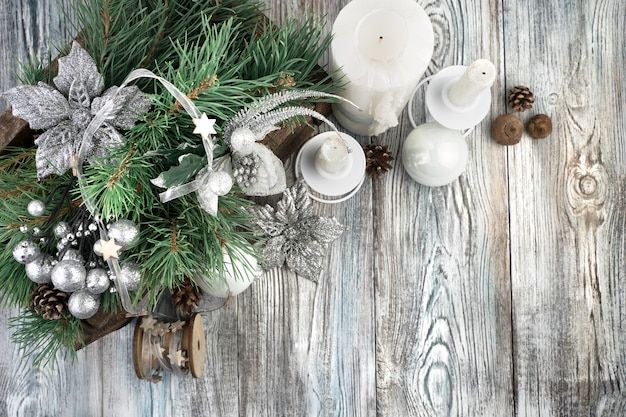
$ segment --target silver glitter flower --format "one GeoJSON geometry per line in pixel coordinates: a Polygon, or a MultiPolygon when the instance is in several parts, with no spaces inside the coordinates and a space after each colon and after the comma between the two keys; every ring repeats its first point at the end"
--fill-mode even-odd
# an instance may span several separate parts
{"type": "Polygon", "coordinates": [[[281,200],[275,209],[268,205],[251,207],[250,210],[254,217],[253,223],[258,227],[261,235],[267,239],[261,250],[262,266],[265,270],[281,266],[286,262],[289,269],[306,278],[315,281],[321,267],[321,262],[327,251],[329,243],[338,238],[346,228],[334,218],[329,218],[313,215],[311,202],[306,186],[303,181],[299,181],[291,187],[286,189],[281,200]]]}
{"type": "Polygon", "coordinates": [[[124,139],[117,129],[130,129],[135,123],[150,107],[150,99],[135,86],[126,87],[118,92],[118,87],[113,86],[103,93],[104,81],[94,61],[78,43],[74,41],[70,54],[58,60],[58,75],[52,80],[57,90],[42,82],[35,86],[29,85],[18,86],[2,94],[12,103],[14,115],[27,121],[33,130],[46,130],[34,141],[38,147],[36,155],[37,174],[40,179],[52,174],[61,175],[71,167],[72,156],[80,149],[84,131],[95,115],[107,102],[111,101],[113,110],[99,129],[97,129],[90,147],[86,153],[88,161],[92,162],[96,159],[109,156],[111,151],[124,143],[124,139]]]}

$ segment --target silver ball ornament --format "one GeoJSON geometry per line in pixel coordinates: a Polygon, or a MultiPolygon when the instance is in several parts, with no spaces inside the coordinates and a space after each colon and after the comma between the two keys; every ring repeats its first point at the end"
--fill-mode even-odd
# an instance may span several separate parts
{"type": "Polygon", "coordinates": [[[121,268],[118,280],[126,286],[129,291],[133,291],[138,289],[141,278],[141,271],[138,265],[134,262],[126,262],[121,268]]]}
{"type": "Polygon", "coordinates": [[[30,201],[27,207],[27,211],[31,216],[35,217],[39,217],[43,215],[45,211],[45,203],[40,200],[33,200],[31,201],[30,201]]]}
{"type": "Polygon", "coordinates": [[[237,128],[231,135],[230,142],[231,148],[236,152],[246,155],[252,152],[252,146],[255,142],[255,135],[250,129],[246,128],[237,128]]]}
{"type": "Polygon", "coordinates": [[[215,171],[210,174],[207,183],[208,186],[216,195],[221,196],[227,194],[231,189],[233,185],[233,179],[227,172],[223,171],[215,171]]]}
{"type": "Polygon", "coordinates": [[[135,223],[127,219],[120,219],[111,224],[108,229],[108,237],[114,239],[115,243],[121,246],[123,250],[133,247],[139,242],[139,228],[135,223]]]}
{"type": "Polygon", "coordinates": [[[107,271],[101,268],[96,268],[88,271],[86,278],[86,288],[90,293],[95,294],[99,294],[105,292],[109,287],[110,283],[107,271]]]}
{"type": "Polygon", "coordinates": [[[73,292],[79,290],[85,285],[86,275],[86,270],[82,263],[75,260],[64,260],[57,263],[52,270],[51,275],[51,279],[54,286],[58,289],[65,292],[73,292]]]}
{"type": "Polygon", "coordinates": [[[36,259],[29,263],[25,265],[25,272],[29,279],[36,283],[40,284],[47,283],[51,281],[51,273],[54,266],[53,263],[54,258],[47,254],[41,253],[36,259]]]}
{"type": "Polygon", "coordinates": [[[68,249],[64,254],[61,260],[72,260],[77,261],[81,263],[84,263],[84,259],[82,255],[79,250],[73,249],[68,249]]]}
{"type": "Polygon", "coordinates": [[[53,231],[54,235],[58,238],[65,238],[70,232],[70,227],[68,223],[63,221],[61,221],[54,226],[53,231]]]}
{"type": "Polygon", "coordinates": [[[99,296],[93,294],[84,288],[71,294],[68,301],[68,308],[71,314],[77,318],[82,319],[86,319],[95,315],[99,308],[100,304],[99,296]]]}
{"type": "Polygon", "coordinates": [[[16,245],[13,250],[13,256],[17,262],[23,264],[27,264],[35,260],[39,256],[41,252],[39,246],[35,243],[31,241],[27,240],[23,240],[16,245]]]}

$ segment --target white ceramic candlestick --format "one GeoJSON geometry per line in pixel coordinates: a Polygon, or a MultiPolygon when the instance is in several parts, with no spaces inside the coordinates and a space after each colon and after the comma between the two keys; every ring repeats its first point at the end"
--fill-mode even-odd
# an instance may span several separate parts
{"type": "Polygon", "coordinates": [[[496,74],[495,66],[489,60],[481,59],[473,62],[470,66],[451,66],[445,68],[433,76],[426,92],[426,105],[433,118],[443,126],[452,129],[460,130],[472,128],[479,123],[486,116],[489,111],[491,100],[490,88],[495,80],[496,74]]]}
{"type": "Polygon", "coordinates": [[[336,71],[342,82],[349,82],[341,95],[356,104],[362,111],[343,103],[333,105],[334,115],[344,127],[354,133],[362,135],[377,135],[398,124],[398,118],[427,67],[433,53],[434,39],[432,25],[425,11],[413,0],[390,0],[383,2],[376,0],[352,0],[339,14],[333,26],[333,40],[331,46],[330,72],[336,71]]]}
{"type": "Polygon", "coordinates": [[[365,177],[366,159],[361,145],[352,137],[342,132],[331,132],[322,133],[312,138],[303,145],[296,158],[296,176],[302,177],[312,192],[309,196],[318,201],[328,203],[338,203],[346,200],[354,195],[362,185],[365,177]]]}
{"type": "Polygon", "coordinates": [[[447,92],[447,97],[454,106],[465,108],[472,106],[483,92],[491,87],[495,80],[496,74],[495,66],[489,61],[485,59],[479,59],[471,64],[465,71],[457,81],[452,84],[447,92]]]}
{"type": "Polygon", "coordinates": [[[332,135],[326,138],[318,150],[315,157],[315,167],[322,176],[330,177],[342,173],[348,165],[348,158],[350,150],[344,140],[343,140],[337,135],[332,135]]]}

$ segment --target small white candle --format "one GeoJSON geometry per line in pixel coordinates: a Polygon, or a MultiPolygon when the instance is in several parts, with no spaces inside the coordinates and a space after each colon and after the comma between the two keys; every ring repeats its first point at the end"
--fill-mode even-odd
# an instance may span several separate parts
{"type": "Polygon", "coordinates": [[[485,90],[490,88],[494,82],[496,77],[496,67],[488,60],[484,59],[480,59],[473,62],[466,70],[459,79],[452,83],[447,93],[448,100],[455,106],[462,108],[471,107],[477,101],[480,94],[485,90]]]}
{"type": "Polygon", "coordinates": [[[343,82],[348,82],[345,90],[340,94],[360,107],[362,112],[345,103],[334,105],[334,113],[339,122],[349,131],[362,135],[377,135],[398,124],[398,118],[429,63],[433,52],[434,40],[432,25],[425,11],[413,0],[352,0],[339,14],[333,26],[330,67],[331,71],[339,70],[337,74],[343,82]]]}
{"type": "Polygon", "coordinates": [[[337,135],[333,135],[325,139],[316,153],[315,158],[315,167],[322,176],[337,175],[344,171],[348,163],[349,149],[346,143],[337,135]]]}

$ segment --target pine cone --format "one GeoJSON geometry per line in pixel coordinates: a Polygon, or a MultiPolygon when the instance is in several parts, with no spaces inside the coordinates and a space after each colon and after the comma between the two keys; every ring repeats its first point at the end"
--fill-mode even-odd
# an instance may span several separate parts
{"type": "Polygon", "coordinates": [[[31,308],[45,319],[50,320],[55,320],[61,318],[62,315],[69,314],[67,303],[69,296],[69,294],[54,288],[52,284],[46,283],[42,284],[39,284],[32,292],[29,298],[31,308]]]}
{"type": "Polygon", "coordinates": [[[533,94],[528,87],[522,86],[514,86],[510,92],[508,98],[508,105],[515,111],[523,112],[524,111],[531,108],[534,102],[534,98],[533,94]]]}
{"type": "Polygon", "coordinates": [[[389,171],[392,167],[388,162],[394,159],[391,154],[387,146],[376,144],[368,144],[363,146],[366,158],[366,169],[367,175],[371,178],[377,179],[382,175],[389,171]]]}
{"type": "Polygon", "coordinates": [[[191,315],[199,304],[202,294],[202,290],[187,279],[183,285],[173,290],[171,295],[174,306],[177,312],[186,317],[191,315]]]}

